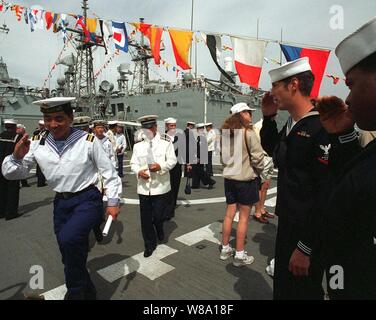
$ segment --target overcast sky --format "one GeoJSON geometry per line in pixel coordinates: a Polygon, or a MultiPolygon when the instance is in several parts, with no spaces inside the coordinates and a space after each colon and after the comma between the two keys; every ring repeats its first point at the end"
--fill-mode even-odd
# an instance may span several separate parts
{"type": "MultiPolygon", "coordinates": [[[[280,40],[281,27],[283,31],[283,41],[301,43],[312,46],[326,47],[332,49],[346,36],[376,15],[376,0],[338,0],[334,1],[326,0],[305,1],[301,0],[194,0],[194,30],[207,31],[253,37],[257,36],[257,19],[259,19],[259,38],[280,40]],[[343,29],[334,29],[329,26],[333,15],[330,10],[333,5],[342,5],[344,16],[343,29]]],[[[9,10],[6,14],[0,13],[0,24],[5,22],[11,30],[8,35],[0,34],[0,54],[7,64],[10,76],[19,79],[23,85],[32,85],[41,87],[50,67],[55,61],[63,46],[61,35],[48,31],[37,30],[32,33],[24,21],[18,22],[14,13],[9,10]]],[[[147,23],[179,28],[190,29],[191,13],[191,0],[90,0],[89,5],[89,17],[94,13],[105,20],[110,20],[131,22],[143,17],[147,23]]],[[[62,13],[81,13],[81,0],[51,1],[27,1],[19,0],[12,3],[29,7],[36,5],[42,6],[45,10],[62,13]]],[[[219,79],[219,72],[212,61],[207,48],[202,42],[197,47],[197,73],[213,79],[219,79]]],[[[100,81],[106,79],[115,83],[117,76],[116,68],[118,64],[129,61],[129,54],[121,53],[103,73],[98,79],[100,81]]],[[[335,86],[329,78],[324,77],[320,94],[335,94],[345,98],[347,90],[343,81],[335,86]]],[[[160,75],[164,80],[174,81],[177,77],[172,70],[167,72],[164,67],[152,66],[150,74],[152,79],[160,75]]],[[[325,73],[343,77],[333,50],[330,56],[325,73]]],[[[270,89],[270,80],[267,71],[277,66],[274,64],[264,62],[260,85],[261,89],[270,89]]],[[[166,49],[160,56],[170,64],[175,64],[171,46],[167,33],[163,37],[166,49]]],[[[267,58],[279,60],[280,52],[277,43],[269,43],[265,54],[267,58]]],[[[105,62],[102,48],[95,53],[95,71],[105,62]]],[[[60,67],[53,73],[51,88],[55,87],[56,79],[64,74],[64,67],[60,67]]],[[[230,45],[230,39],[226,35],[222,39],[224,44],[230,45]]],[[[227,51],[222,53],[222,58],[230,56],[231,52],[227,51]]],[[[128,33],[134,28],[127,25],[128,33]]]]}

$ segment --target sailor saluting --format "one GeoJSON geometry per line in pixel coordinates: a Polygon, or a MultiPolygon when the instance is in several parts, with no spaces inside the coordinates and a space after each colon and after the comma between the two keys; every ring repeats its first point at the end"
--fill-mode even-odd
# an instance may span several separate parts
{"type": "Polygon", "coordinates": [[[115,169],[108,158],[99,140],[83,131],[72,128],[73,114],[71,103],[75,98],[63,97],[58,97],[33,102],[41,107],[47,131],[43,134],[34,136],[30,143],[27,133],[17,144],[13,153],[5,158],[2,167],[3,176],[9,179],[24,179],[36,161],[49,184],[56,193],[54,201],[54,229],[62,256],[64,267],[67,292],[65,299],[96,299],[96,291],[86,268],[88,249],[88,237],[90,230],[102,219],[103,207],[101,192],[94,185],[97,179],[98,171],[103,178],[109,200],[108,201],[107,213],[115,219],[119,213],[119,201],[118,194],[120,186],[115,169]]]}

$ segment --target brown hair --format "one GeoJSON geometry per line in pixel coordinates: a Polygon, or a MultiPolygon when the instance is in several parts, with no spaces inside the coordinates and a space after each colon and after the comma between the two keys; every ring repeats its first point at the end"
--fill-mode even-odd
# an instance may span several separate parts
{"type": "Polygon", "coordinates": [[[289,77],[285,79],[281,80],[286,88],[293,78],[297,78],[299,81],[299,89],[303,96],[309,96],[312,90],[314,84],[314,80],[315,78],[312,72],[313,71],[308,70],[308,71],[303,72],[289,77]]]}
{"type": "MultiPolygon", "coordinates": [[[[236,113],[227,118],[223,124],[221,128],[221,132],[225,129],[229,129],[230,131],[230,136],[233,137],[235,128],[236,129],[244,129],[246,128],[244,125],[242,122],[241,118],[240,113],[236,113]]],[[[252,126],[248,126],[247,128],[252,128],[252,126]]]]}

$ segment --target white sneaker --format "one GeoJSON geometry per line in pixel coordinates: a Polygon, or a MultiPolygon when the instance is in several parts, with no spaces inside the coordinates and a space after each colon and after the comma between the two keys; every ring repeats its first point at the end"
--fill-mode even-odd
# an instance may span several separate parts
{"type": "Polygon", "coordinates": [[[254,257],[252,256],[248,256],[246,252],[245,252],[242,258],[238,258],[235,256],[234,258],[233,265],[237,267],[243,266],[245,265],[249,265],[253,263],[254,261],[254,257]]]}
{"type": "Polygon", "coordinates": [[[270,265],[267,266],[265,270],[266,270],[266,272],[269,276],[274,277],[274,264],[275,262],[274,258],[270,261],[270,265]]]}
{"type": "Polygon", "coordinates": [[[229,258],[234,256],[235,250],[232,248],[225,250],[222,249],[220,255],[220,259],[223,260],[227,260],[229,258]]]}

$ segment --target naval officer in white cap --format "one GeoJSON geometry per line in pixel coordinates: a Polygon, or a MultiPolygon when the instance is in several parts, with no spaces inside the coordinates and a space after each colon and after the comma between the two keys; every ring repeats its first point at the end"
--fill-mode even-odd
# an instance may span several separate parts
{"type": "Polygon", "coordinates": [[[271,92],[266,94],[262,101],[263,125],[260,133],[262,146],[268,154],[273,155],[274,163],[279,170],[277,203],[275,211],[279,218],[275,254],[275,266],[273,294],[275,299],[324,299],[322,285],[323,269],[319,262],[320,253],[318,243],[318,238],[320,234],[320,223],[328,190],[328,151],[330,147],[329,136],[321,124],[318,113],[312,104],[310,95],[314,82],[314,78],[308,58],[302,58],[285,64],[280,67],[269,72],[272,84],[271,92]],[[278,110],[287,110],[291,116],[279,134],[275,120],[278,110]]]}
{"type": "Polygon", "coordinates": [[[343,72],[346,77],[346,83],[350,91],[345,103],[337,97],[324,97],[318,101],[317,106],[325,129],[331,134],[332,144],[330,151],[330,164],[336,167],[335,173],[337,178],[324,215],[324,231],[323,246],[328,283],[333,283],[332,277],[336,277],[344,285],[339,288],[328,285],[328,291],[330,299],[358,299],[363,300],[376,299],[376,208],[376,140],[372,141],[362,150],[359,144],[354,126],[354,121],[360,129],[370,131],[376,130],[376,16],[347,37],[336,47],[335,51],[343,72]]]}
{"type": "Polygon", "coordinates": [[[157,128],[156,115],[148,115],[138,118],[145,135],[144,140],[134,145],[132,157],[130,162],[132,171],[137,175],[137,191],[140,201],[140,207],[141,225],[145,248],[144,257],[151,256],[157,245],[157,239],[162,242],[164,238],[163,224],[169,193],[171,189],[169,171],[175,166],[177,161],[171,140],[165,135],[163,137],[158,133],[157,128]]]}
{"type": "Polygon", "coordinates": [[[103,211],[102,195],[95,186],[98,172],[103,177],[108,196],[108,202],[107,213],[115,219],[119,213],[119,181],[115,169],[110,162],[101,144],[95,136],[71,127],[73,120],[73,112],[71,102],[76,98],[62,97],[57,97],[34,102],[43,114],[47,131],[40,135],[34,136],[31,143],[28,139],[28,134],[24,136],[16,146],[14,152],[3,161],[2,172],[7,179],[22,179],[26,176],[35,163],[38,163],[49,184],[56,193],[54,204],[54,229],[63,261],[67,291],[65,299],[96,299],[96,291],[86,267],[88,251],[88,236],[91,229],[102,219],[103,211]]]}

